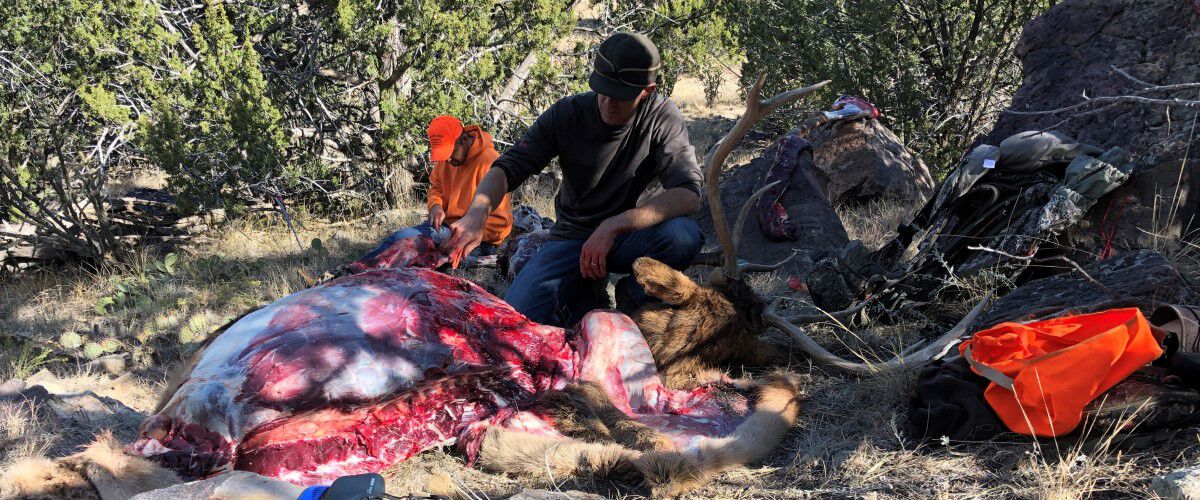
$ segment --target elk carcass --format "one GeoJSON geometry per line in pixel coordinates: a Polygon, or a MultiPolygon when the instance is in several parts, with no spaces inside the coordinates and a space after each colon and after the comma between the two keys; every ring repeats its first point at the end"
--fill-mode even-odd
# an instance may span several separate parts
{"type": "Polygon", "coordinates": [[[235,467],[300,484],[324,483],[342,475],[381,470],[430,448],[454,444],[484,467],[514,473],[530,472],[523,453],[557,454],[556,474],[584,473],[643,481],[659,492],[673,491],[677,475],[693,481],[708,471],[764,457],[796,418],[796,384],[786,377],[771,378],[759,388],[709,385],[675,391],[663,386],[647,343],[629,317],[614,312],[592,311],[574,331],[533,323],[499,299],[469,281],[419,267],[386,267],[408,263],[439,265],[445,259],[425,236],[400,241],[374,261],[360,263],[355,273],[285,297],[235,321],[199,352],[189,373],[140,427],[140,437],[126,451],[158,461],[186,476],[199,477],[235,467]]]}

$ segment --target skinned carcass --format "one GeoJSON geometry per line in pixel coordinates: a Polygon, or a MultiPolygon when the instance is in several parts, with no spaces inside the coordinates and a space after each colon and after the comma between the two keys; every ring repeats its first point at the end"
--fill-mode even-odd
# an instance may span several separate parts
{"type": "MultiPolygon", "coordinates": [[[[488,446],[504,436],[496,432],[514,432],[563,445],[558,459],[572,472],[598,474],[646,482],[657,492],[676,491],[675,477],[697,478],[732,464],[761,458],[775,446],[795,417],[796,384],[785,378],[771,379],[764,388],[711,384],[684,390],[667,389],[658,375],[651,349],[632,320],[622,314],[599,311],[588,314],[575,331],[533,323],[500,300],[471,282],[420,267],[371,269],[382,264],[374,259],[364,270],[285,297],[234,322],[200,352],[186,378],[140,428],[140,439],[126,447],[128,452],[153,459],[191,478],[231,469],[246,470],[300,484],[324,483],[343,475],[381,470],[430,448],[454,444],[487,469],[499,469],[512,460],[511,450],[488,446]],[[546,396],[585,383],[596,385],[625,420],[645,431],[638,442],[613,434],[608,466],[582,472],[577,466],[598,444],[573,441],[579,436],[561,424],[565,413],[546,396]],[[772,432],[754,432],[745,439],[734,439],[757,411],[786,424],[772,432]],[[766,407],[755,403],[768,393],[766,407]]],[[[381,255],[384,261],[402,263],[442,262],[442,258],[408,255],[437,250],[426,237],[401,240],[381,255]]],[[[623,428],[608,415],[605,429],[623,428]]]]}

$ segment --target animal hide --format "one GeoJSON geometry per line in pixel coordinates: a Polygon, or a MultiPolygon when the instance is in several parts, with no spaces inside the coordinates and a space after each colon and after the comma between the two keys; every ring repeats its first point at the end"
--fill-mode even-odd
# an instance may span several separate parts
{"type": "Polygon", "coordinates": [[[146,459],[125,454],[120,444],[109,431],[99,435],[95,441],[78,454],[53,460],[41,458],[23,460],[12,465],[0,481],[0,497],[33,500],[68,499],[81,499],[127,500],[140,493],[168,487],[182,482],[176,473],[146,459]]]}
{"type": "Polygon", "coordinates": [[[788,183],[798,165],[800,156],[807,153],[811,156],[812,145],[798,133],[789,133],[768,148],[762,157],[771,159],[771,166],[766,175],[765,184],[777,183],[766,192],[757,202],[756,210],[757,220],[764,236],[773,241],[793,241],[797,239],[795,226],[786,209],[779,201],[788,187],[788,183]]]}
{"type": "MultiPolygon", "coordinates": [[[[128,452],[157,460],[192,478],[235,467],[304,485],[326,483],[342,475],[378,471],[433,447],[455,444],[474,462],[490,427],[550,438],[560,437],[550,412],[535,409],[539,397],[573,383],[591,382],[603,388],[613,406],[633,420],[659,432],[680,452],[698,454],[709,440],[734,435],[751,411],[753,391],[710,385],[684,390],[669,390],[658,376],[650,348],[632,320],[616,312],[589,312],[575,332],[533,323],[496,297],[471,282],[423,268],[372,269],[290,295],[241,318],[213,340],[197,358],[194,368],[159,412],[142,422],[139,439],[125,448],[128,452]]],[[[426,251],[433,245],[403,240],[383,254],[391,262],[439,262],[441,258],[404,254],[415,249],[426,251]]]]}

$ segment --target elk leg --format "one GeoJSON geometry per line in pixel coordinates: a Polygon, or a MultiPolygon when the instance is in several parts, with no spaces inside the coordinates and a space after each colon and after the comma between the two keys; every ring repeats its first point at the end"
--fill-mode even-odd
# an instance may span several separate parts
{"type": "Polygon", "coordinates": [[[605,424],[592,410],[576,388],[578,386],[573,384],[567,386],[561,391],[548,392],[539,398],[538,405],[551,419],[556,430],[565,436],[595,443],[613,442],[614,438],[605,424]]]}
{"type": "Polygon", "coordinates": [[[596,416],[608,428],[612,438],[615,442],[625,447],[640,451],[654,451],[675,450],[674,445],[670,439],[658,431],[629,417],[612,403],[604,389],[599,385],[593,382],[584,382],[566,387],[589,407],[591,414],[596,416]]]}
{"type": "Polygon", "coordinates": [[[647,257],[637,258],[633,265],[634,275],[647,294],[661,300],[666,304],[675,305],[682,304],[692,297],[699,288],[697,284],[685,275],[658,261],[647,257]]]}
{"type": "Polygon", "coordinates": [[[630,418],[614,405],[603,388],[594,382],[582,382],[566,386],[562,391],[550,393],[542,397],[540,403],[552,419],[556,430],[569,437],[595,443],[614,442],[628,448],[640,451],[674,450],[671,440],[659,432],[630,418]]]}
{"type": "Polygon", "coordinates": [[[612,480],[627,484],[637,484],[643,481],[642,472],[634,465],[639,453],[611,444],[588,443],[577,439],[550,438],[494,427],[487,430],[476,463],[481,469],[530,477],[556,482],[567,476],[588,477],[612,480]]]}

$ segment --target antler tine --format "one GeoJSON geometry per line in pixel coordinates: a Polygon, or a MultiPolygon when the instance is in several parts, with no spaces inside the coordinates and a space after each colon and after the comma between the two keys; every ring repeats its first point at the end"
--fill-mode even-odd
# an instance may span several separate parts
{"type": "Polygon", "coordinates": [[[762,116],[768,115],[776,109],[782,106],[795,101],[827,85],[832,80],[825,80],[816,84],[801,88],[788,91],[777,95],[765,101],[761,101],[762,109],[762,116]]]}
{"type": "Polygon", "coordinates": [[[756,122],[779,107],[792,102],[827,85],[831,81],[827,80],[816,84],[782,93],[764,101],[760,99],[761,90],[767,74],[761,73],[747,95],[746,109],[735,125],[717,144],[710,152],[706,159],[706,187],[715,231],[725,254],[724,272],[726,277],[736,279],[739,275],[737,264],[737,251],[720,199],[719,180],[723,164],[736,145],[756,122]]]}
{"type": "Polygon", "coordinates": [[[813,323],[831,319],[841,321],[849,318],[863,309],[870,304],[870,300],[866,300],[856,306],[839,311],[818,314],[798,315],[789,317],[788,321],[794,324],[802,324],[813,323]]]}
{"type": "Polygon", "coordinates": [[[857,375],[888,373],[916,363],[927,361],[944,349],[954,340],[963,336],[989,302],[993,294],[989,293],[961,320],[945,334],[914,353],[904,356],[897,356],[890,360],[878,363],[850,361],[835,355],[827,350],[806,334],[798,327],[778,315],[773,306],[764,311],[763,315],[765,323],[786,333],[799,343],[800,349],[818,363],[857,375]]]}
{"type": "Polygon", "coordinates": [[[780,261],[773,264],[745,263],[739,263],[738,267],[741,272],[769,272],[774,271],[780,268],[785,264],[794,258],[800,253],[797,251],[793,251],[793,253],[780,261]]]}

